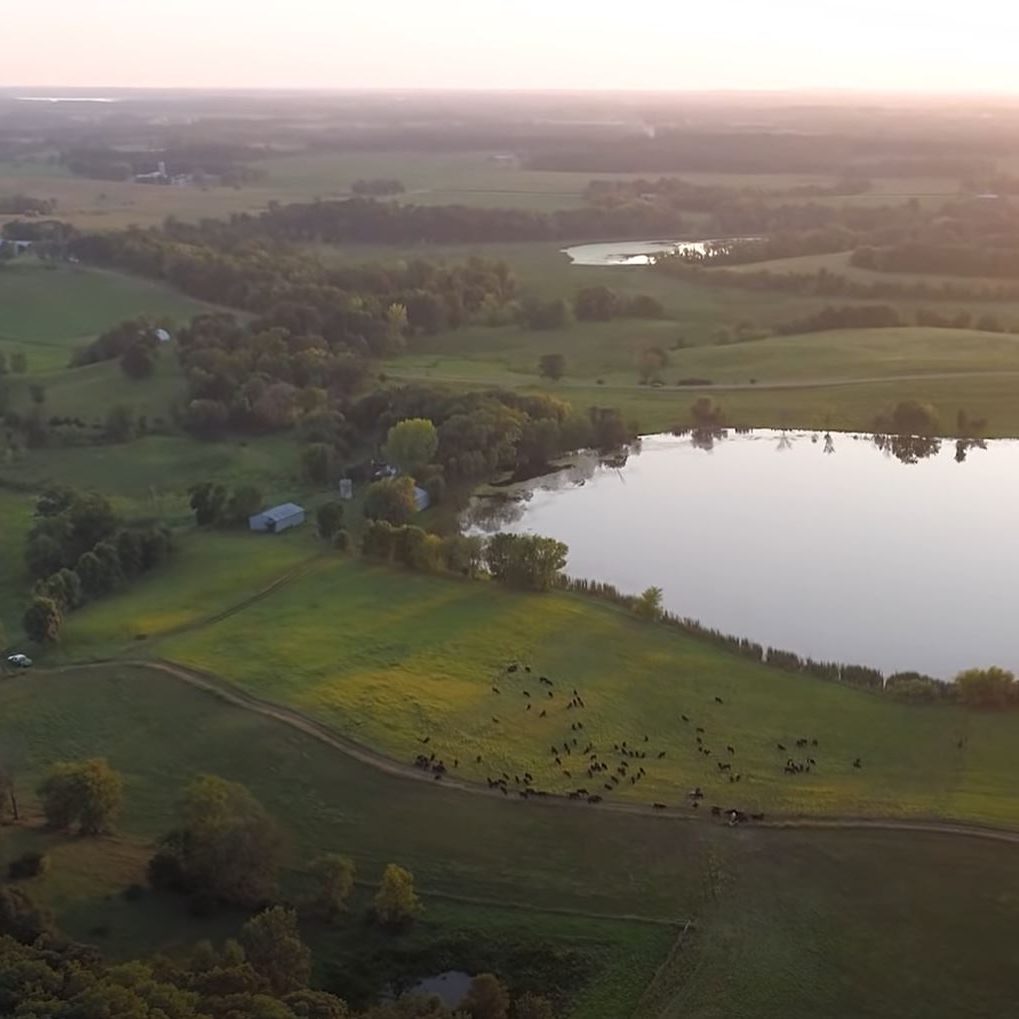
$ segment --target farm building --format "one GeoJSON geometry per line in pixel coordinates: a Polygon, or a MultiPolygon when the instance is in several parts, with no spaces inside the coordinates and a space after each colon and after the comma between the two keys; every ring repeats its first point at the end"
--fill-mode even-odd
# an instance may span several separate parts
{"type": "Polygon", "coordinates": [[[291,503],[286,503],[263,511],[250,517],[249,522],[250,530],[258,532],[276,533],[302,524],[305,520],[305,510],[297,504],[291,503]]]}
{"type": "Polygon", "coordinates": [[[415,486],[413,491],[416,510],[420,512],[428,508],[430,504],[430,498],[427,491],[419,486],[415,486]]]}

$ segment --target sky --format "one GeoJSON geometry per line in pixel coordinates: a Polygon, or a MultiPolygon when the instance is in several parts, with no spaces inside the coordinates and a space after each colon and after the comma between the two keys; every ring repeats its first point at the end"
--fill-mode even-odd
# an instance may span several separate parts
{"type": "Polygon", "coordinates": [[[0,80],[4,86],[529,89],[790,89],[820,87],[877,90],[1019,93],[1019,4],[1014,0],[761,0],[387,0],[173,0],[8,0],[0,4],[5,41],[0,80]]]}

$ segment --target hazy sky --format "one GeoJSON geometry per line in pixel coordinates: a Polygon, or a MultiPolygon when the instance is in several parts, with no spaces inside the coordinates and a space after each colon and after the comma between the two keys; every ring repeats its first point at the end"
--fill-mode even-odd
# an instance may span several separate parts
{"type": "Polygon", "coordinates": [[[1019,2],[1007,0],[699,0],[331,0],[0,0],[5,43],[0,76],[3,85],[522,88],[784,88],[805,86],[1019,92],[1019,2]]]}

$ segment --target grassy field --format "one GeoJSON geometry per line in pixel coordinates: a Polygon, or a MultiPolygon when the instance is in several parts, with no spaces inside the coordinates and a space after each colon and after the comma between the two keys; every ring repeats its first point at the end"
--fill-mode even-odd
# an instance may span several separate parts
{"type": "MultiPolygon", "coordinates": [[[[354,856],[363,882],[376,881],[385,863],[396,860],[413,870],[428,910],[418,931],[389,947],[413,954],[449,944],[474,954],[488,950],[512,970],[513,951],[573,951],[588,967],[569,1019],[672,1019],[676,1017],[911,1017],[1004,1016],[1018,992],[1014,929],[1019,891],[1013,848],[974,840],[891,832],[735,829],[658,817],[608,813],[470,796],[432,784],[409,782],[362,765],[296,731],[140,669],[115,667],[17,677],[0,684],[0,724],[8,746],[20,747],[17,781],[28,790],[53,760],[101,753],[126,774],[125,810],[117,839],[83,842],[16,828],[0,829],[2,859],[44,842],[53,857],[51,872],[29,887],[52,905],[68,931],[122,957],[230,933],[243,919],[229,914],[198,922],[173,901],[148,895],[130,904],[118,892],[140,878],[149,842],[172,823],[172,805],[183,782],[205,770],[244,782],[286,826],[293,840],[290,888],[303,861],[327,848],[354,856]],[[635,917],[696,921],[675,953],[666,958],[676,930],[634,921],[635,917]],[[879,930],[900,932],[895,938],[874,938],[879,930]]],[[[342,971],[381,956],[379,937],[353,920],[330,933],[307,931],[321,958],[342,971]]]]}
{"type": "MultiPolygon", "coordinates": [[[[852,266],[850,251],[829,254],[809,255],[778,259],[728,267],[731,271],[749,273],[766,270],[775,273],[815,273],[823,269],[833,274],[864,283],[888,283],[906,285],[917,283],[939,286],[944,283],[962,284],[972,288],[999,286],[1009,281],[999,279],[970,277],[961,280],[957,277],[933,274],[905,273],[891,273],[852,266]]],[[[1003,302],[1002,306],[1014,308],[1014,303],[1003,302]]],[[[987,310],[993,311],[998,301],[987,310]]]]}
{"type": "Polygon", "coordinates": [[[621,761],[612,746],[623,741],[646,754],[646,777],[633,787],[625,777],[607,799],[647,805],[658,799],[682,808],[687,790],[700,784],[713,804],[735,799],[749,809],[827,815],[907,815],[1018,823],[1019,797],[1011,780],[1017,761],[1012,718],[957,709],[907,706],[833,684],[761,667],[663,627],[642,625],[618,609],[573,596],[516,594],[490,584],[439,579],[330,557],[291,583],[217,622],[152,641],[167,630],[202,614],[203,600],[190,610],[188,594],[204,583],[185,561],[168,578],[152,577],[123,594],[72,615],[66,626],[66,651],[72,657],[112,654],[153,654],[216,673],[261,698],[287,704],[400,761],[409,762],[426,745],[449,765],[459,759],[457,777],[483,783],[488,775],[533,773],[536,787],[561,792],[583,785],[599,792],[609,776],[587,778],[582,752],[588,742],[614,772],[621,761]],[[788,776],[782,770],[788,754],[776,748],[800,737],[817,738],[816,767],[810,775],[788,776]],[[728,760],[726,745],[734,745],[738,787],[717,771],[716,760],[728,760]],[[502,666],[513,659],[531,663],[536,677],[503,675],[502,666]],[[699,724],[712,757],[699,754],[693,730],[699,724]],[[557,684],[552,699],[535,679],[541,672],[557,684]],[[567,708],[573,688],[580,690],[586,708],[567,708]],[[549,745],[559,746],[562,765],[555,765],[549,745]],[[138,632],[150,635],[145,643],[130,640],[138,632]],[[866,763],[862,771],[851,766],[857,755],[866,763]],[[566,755],[563,742],[578,740],[566,755]]]}
{"type": "Polygon", "coordinates": [[[0,307],[3,311],[0,327],[0,350],[9,355],[20,350],[27,354],[29,373],[47,372],[66,367],[72,350],[115,323],[138,315],[167,316],[179,322],[210,308],[157,283],[103,270],[67,265],[50,266],[23,256],[20,260],[0,268],[0,307]]]}
{"type": "Polygon", "coordinates": [[[668,384],[682,378],[706,378],[717,384],[767,384],[879,379],[918,375],[1013,372],[1019,370],[1019,337],[1008,334],[915,327],[839,330],[738,343],[669,349],[675,340],[676,324],[665,321],[625,323],[578,323],[550,334],[515,327],[464,329],[427,342],[431,350],[395,359],[385,366],[388,374],[443,378],[492,384],[539,383],[538,360],[551,349],[566,356],[568,375],[563,385],[591,383],[600,377],[606,385],[635,385],[638,380],[637,363],[640,352],[652,345],[665,349],[669,360],[663,375],[668,384]]]}

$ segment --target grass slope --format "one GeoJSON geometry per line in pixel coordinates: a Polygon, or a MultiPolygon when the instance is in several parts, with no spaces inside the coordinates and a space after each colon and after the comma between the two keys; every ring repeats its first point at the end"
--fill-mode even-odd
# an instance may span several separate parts
{"type": "MultiPolygon", "coordinates": [[[[54,861],[49,875],[29,887],[56,907],[70,933],[94,941],[96,927],[109,927],[103,946],[120,957],[228,934],[242,919],[228,914],[212,922],[188,918],[179,904],[150,895],[131,905],[117,893],[141,875],[149,841],[168,827],[180,785],[196,773],[210,771],[246,783],[290,831],[295,866],[324,849],[353,855],[363,880],[374,882],[388,861],[409,865],[426,897],[425,923],[401,946],[408,950],[464,938],[474,944],[574,948],[591,962],[589,981],[569,1019],[656,1019],[726,1017],[765,1019],[952,1016],[990,1017],[1008,1014],[1019,990],[1015,938],[1019,881],[1012,847],[965,839],[887,832],[737,830],[646,815],[615,814],[466,795],[440,786],[405,781],[359,764],[302,734],[142,669],[112,667],[17,677],[0,684],[0,734],[17,755],[19,785],[29,790],[53,760],[103,753],[127,778],[120,837],[93,842],[0,828],[0,860],[46,840],[54,861]],[[677,951],[666,957],[675,930],[630,922],[558,915],[554,910],[696,919],[677,951]],[[485,900],[475,906],[446,895],[485,900]]],[[[355,952],[373,948],[374,935],[355,924],[315,941],[321,957],[342,968],[355,952]]]]}
{"type": "Polygon", "coordinates": [[[121,320],[139,315],[168,316],[176,320],[185,320],[209,307],[178,294],[161,284],[108,271],[69,265],[46,265],[32,258],[23,258],[0,269],[0,307],[3,311],[0,327],[0,349],[9,355],[17,350],[27,353],[30,373],[45,372],[66,367],[72,349],[83,344],[96,334],[121,320]]]}
{"type": "MultiPolygon", "coordinates": [[[[537,787],[561,792],[582,784],[599,792],[607,777],[587,778],[580,753],[588,742],[616,769],[615,742],[648,751],[645,778],[634,787],[626,780],[606,798],[648,805],[655,799],[682,806],[687,789],[700,784],[711,802],[789,813],[942,817],[1019,824],[1019,795],[1011,778],[1018,762],[1012,717],[957,709],[906,706],[844,687],[755,665],[665,628],[642,624],[613,607],[558,593],[541,596],[508,592],[495,584],[457,582],[339,559],[330,559],[234,615],[160,641],[151,652],[220,675],[260,697],[290,705],[406,763],[422,750],[421,738],[448,764],[459,758],[458,776],[481,782],[490,774],[532,772],[537,787]],[[801,736],[818,738],[819,749],[792,753],[816,758],[818,766],[810,775],[787,776],[782,769],[788,755],[775,747],[801,736]],[[553,699],[534,677],[503,675],[503,663],[519,659],[555,680],[553,699]],[[715,767],[731,743],[742,783],[733,786],[715,767]],[[574,754],[559,754],[573,778],[564,777],[549,748],[577,738],[574,754]],[[703,726],[711,758],[697,752],[694,725],[703,726]],[[566,708],[573,687],[585,698],[584,710],[566,708]],[[865,760],[862,772],[851,767],[857,754],[865,760]],[[955,747],[961,735],[969,740],[964,751],[955,747]]],[[[118,597],[74,615],[67,632],[68,648],[86,647],[138,629],[153,634],[152,621],[134,607],[151,605],[153,578],[118,597]]],[[[136,643],[124,649],[135,656],[146,646],[136,643]]]]}

